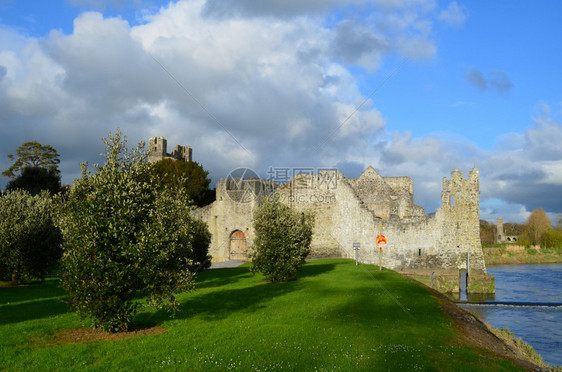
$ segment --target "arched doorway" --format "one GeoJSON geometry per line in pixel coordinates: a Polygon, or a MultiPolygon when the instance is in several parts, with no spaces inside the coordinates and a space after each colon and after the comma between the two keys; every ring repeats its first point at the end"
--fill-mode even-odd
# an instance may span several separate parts
{"type": "Polygon", "coordinates": [[[246,261],[248,260],[247,255],[247,244],[245,234],[239,230],[235,230],[230,237],[230,249],[229,260],[239,260],[246,261]]]}

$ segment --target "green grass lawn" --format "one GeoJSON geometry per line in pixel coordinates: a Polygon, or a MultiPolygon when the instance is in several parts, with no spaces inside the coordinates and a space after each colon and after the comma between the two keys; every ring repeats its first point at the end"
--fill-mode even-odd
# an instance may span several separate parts
{"type": "Polygon", "coordinates": [[[147,311],[138,315],[134,323],[138,325],[159,325],[167,328],[167,332],[115,341],[104,341],[76,344],[63,344],[51,341],[53,336],[60,329],[81,327],[81,322],[63,301],[65,295],[54,278],[43,284],[12,288],[0,286],[0,369],[15,370],[151,370],[168,369],[190,371],[230,370],[249,371],[316,371],[389,370],[393,371],[440,370],[446,371],[503,370],[518,370],[506,362],[497,359],[486,351],[462,345],[458,342],[450,320],[440,309],[438,303],[425,288],[388,270],[378,271],[378,267],[367,265],[355,266],[354,260],[313,260],[304,266],[295,281],[287,283],[264,283],[262,276],[250,274],[248,265],[233,269],[219,269],[203,272],[198,277],[196,291],[180,295],[181,309],[173,320],[163,311],[147,311]]]}

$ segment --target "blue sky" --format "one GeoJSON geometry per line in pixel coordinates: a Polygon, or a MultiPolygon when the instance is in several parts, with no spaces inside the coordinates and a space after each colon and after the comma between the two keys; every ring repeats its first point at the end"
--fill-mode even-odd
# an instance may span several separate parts
{"type": "MultiPolygon", "coordinates": [[[[336,167],[353,178],[370,164],[384,176],[410,176],[415,181],[415,201],[433,213],[440,205],[441,180],[457,167],[465,172],[476,166],[480,171],[481,219],[523,222],[534,208],[543,207],[555,223],[562,211],[562,52],[559,47],[562,36],[562,3],[558,1],[517,2],[511,1],[361,0],[290,1],[212,0],[159,1],[155,0],[60,0],[40,1],[0,0],[0,169],[10,166],[7,156],[23,142],[33,140],[53,145],[60,152],[63,182],[70,183],[79,175],[79,162],[98,162],[106,132],[122,128],[132,144],[158,134],[168,138],[169,146],[188,144],[194,148],[194,159],[206,166],[214,182],[239,165],[252,168],[265,177],[269,167],[336,167]]],[[[0,188],[9,180],[0,178],[0,188]]]]}

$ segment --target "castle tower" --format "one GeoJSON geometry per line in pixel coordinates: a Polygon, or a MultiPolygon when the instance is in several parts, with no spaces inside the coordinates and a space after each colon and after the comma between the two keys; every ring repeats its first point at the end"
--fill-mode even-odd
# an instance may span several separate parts
{"type": "Polygon", "coordinates": [[[185,161],[187,162],[192,161],[192,149],[190,146],[186,146],[176,145],[174,149],[171,154],[167,153],[167,141],[165,137],[160,136],[158,137],[151,137],[149,140],[149,149],[148,147],[149,156],[148,158],[149,162],[156,162],[165,159],[169,159],[185,161]]]}
{"type": "Polygon", "coordinates": [[[503,219],[502,217],[498,217],[497,220],[497,230],[496,239],[497,243],[501,243],[505,240],[505,236],[503,226],[503,219]]]}
{"type": "MultiPolygon", "coordinates": [[[[443,207],[440,209],[443,214],[442,237],[442,245],[452,247],[459,252],[470,252],[471,255],[476,255],[481,256],[481,249],[479,215],[479,173],[476,168],[469,171],[467,179],[463,179],[463,173],[457,169],[451,172],[451,179],[443,178],[443,184],[442,199],[443,207]]],[[[481,269],[486,269],[482,260],[481,269]]],[[[471,269],[480,269],[477,267],[471,267],[471,269]]]]}
{"type": "Polygon", "coordinates": [[[167,141],[164,137],[158,136],[160,137],[151,137],[149,140],[149,162],[156,162],[165,158],[167,154],[167,141]]]}
{"type": "Polygon", "coordinates": [[[188,162],[188,161],[192,161],[192,148],[188,146],[186,146],[176,145],[172,153],[171,152],[171,157],[177,160],[182,160],[188,162]]]}

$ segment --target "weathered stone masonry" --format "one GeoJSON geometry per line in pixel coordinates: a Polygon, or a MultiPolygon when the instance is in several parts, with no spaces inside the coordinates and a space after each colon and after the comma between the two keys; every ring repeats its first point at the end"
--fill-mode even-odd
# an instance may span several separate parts
{"type": "MultiPolygon", "coordinates": [[[[490,285],[484,261],[479,234],[479,176],[477,168],[470,171],[466,180],[460,170],[453,170],[450,179],[443,178],[442,205],[434,214],[427,216],[423,208],[413,203],[414,184],[410,177],[383,177],[369,166],[358,179],[348,179],[339,171],[324,171],[317,175],[300,175],[284,185],[277,185],[264,180],[237,181],[222,179],[217,183],[217,199],[213,204],[195,211],[195,215],[206,221],[212,234],[211,253],[215,262],[233,259],[245,259],[254,238],[252,223],[253,210],[258,206],[260,196],[272,196],[298,210],[314,211],[316,216],[311,257],[354,257],[353,242],[360,242],[359,258],[360,262],[378,264],[378,251],[375,238],[382,231],[388,240],[388,247],[383,249],[382,260],[385,267],[399,271],[411,273],[424,273],[437,272],[439,276],[457,277],[460,269],[468,269],[472,283],[480,282],[478,288],[470,287],[475,291],[485,292],[490,290],[480,288],[490,285]],[[244,202],[234,196],[236,192],[245,194],[244,202]]],[[[458,290],[458,279],[452,290],[458,290]]]]}
{"type": "Polygon", "coordinates": [[[167,153],[167,142],[166,138],[162,137],[151,137],[149,140],[149,144],[148,148],[149,158],[148,157],[149,162],[156,162],[165,159],[170,159],[188,161],[192,161],[192,147],[186,146],[176,145],[172,153],[167,153]]]}

